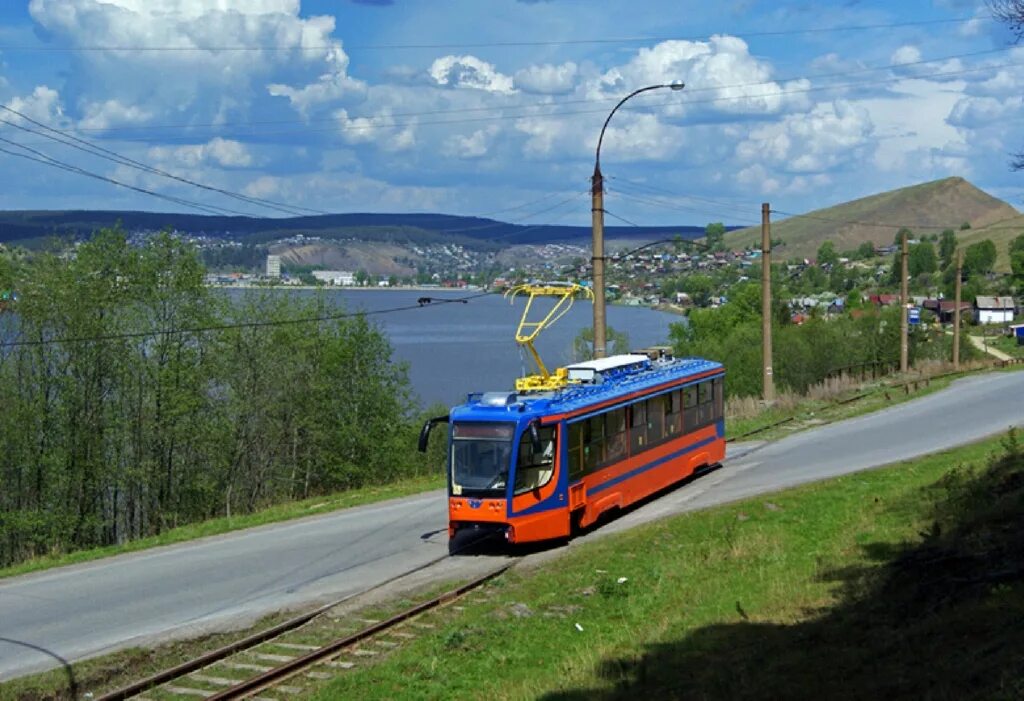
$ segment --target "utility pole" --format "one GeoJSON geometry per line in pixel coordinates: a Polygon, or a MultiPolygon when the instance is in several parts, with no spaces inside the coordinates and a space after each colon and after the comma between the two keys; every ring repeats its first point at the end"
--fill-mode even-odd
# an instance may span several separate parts
{"type": "Polygon", "coordinates": [[[763,364],[763,399],[766,404],[771,404],[775,399],[772,362],[772,325],[771,321],[772,309],[771,287],[770,228],[770,203],[763,203],[761,208],[762,220],[762,346],[763,364]]]}
{"type": "Polygon", "coordinates": [[[593,306],[593,358],[598,359],[606,357],[606,314],[605,299],[603,226],[604,222],[603,193],[603,176],[596,167],[592,180],[592,240],[593,250],[592,254],[593,288],[594,299],[593,306]]]}
{"type": "Polygon", "coordinates": [[[909,306],[908,273],[908,236],[905,230],[902,237],[901,252],[901,338],[900,373],[907,373],[909,368],[909,344],[908,340],[909,326],[908,320],[909,306]]]}
{"type": "Polygon", "coordinates": [[[953,333],[953,366],[954,370],[960,370],[960,332],[961,298],[962,272],[963,262],[963,249],[957,250],[955,292],[955,299],[953,333]]]}

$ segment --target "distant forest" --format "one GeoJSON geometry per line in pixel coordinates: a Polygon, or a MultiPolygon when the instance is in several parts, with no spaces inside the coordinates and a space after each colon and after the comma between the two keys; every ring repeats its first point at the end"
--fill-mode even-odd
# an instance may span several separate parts
{"type": "MultiPolygon", "coordinates": [[[[512,244],[563,242],[590,240],[591,227],[543,225],[532,226],[506,223],[490,219],[440,214],[349,213],[285,218],[266,218],[127,211],[76,211],[0,211],[0,242],[37,242],[53,237],[85,239],[102,229],[117,226],[126,231],[158,231],[169,229],[188,233],[256,243],[267,242],[301,233],[324,238],[358,238],[364,240],[412,241],[423,243],[454,242],[477,248],[498,248],[512,244]]],[[[607,238],[699,237],[704,235],[704,227],[682,225],[654,227],[605,227],[607,238]]]]}

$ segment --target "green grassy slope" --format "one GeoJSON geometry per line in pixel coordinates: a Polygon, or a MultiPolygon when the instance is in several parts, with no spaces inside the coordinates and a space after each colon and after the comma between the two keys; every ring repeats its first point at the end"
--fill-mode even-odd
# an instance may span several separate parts
{"type": "Polygon", "coordinates": [[[996,272],[1009,272],[1010,268],[1009,259],[1009,245],[1017,236],[1024,235],[1024,214],[1017,214],[1016,216],[981,227],[958,232],[958,239],[962,248],[989,238],[996,246],[998,254],[996,265],[996,272]]]}

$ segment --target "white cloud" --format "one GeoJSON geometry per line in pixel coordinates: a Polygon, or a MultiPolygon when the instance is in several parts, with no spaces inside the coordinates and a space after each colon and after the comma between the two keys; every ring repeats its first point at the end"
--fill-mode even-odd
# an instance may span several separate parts
{"type": "Polygon", "coordinates": [[[497,71],[493,65],[471,55],[456,56],[450,55],[435,59],[429,70],[430,77],[439,85],[480,90],[492,93],[509,94],[515,92],[512,78],[497,71]]]}
{"type": "Polygon", "coordinates": [[[941,74],[955,73],[963,70],[964,66],[959,59],[951,59],[938,62],[934,61],[922,62],[924,60],[918,47],[911,45],[902,45],[889,57],[893,72],[898,76],[925,77],[938,81],[945,80],[960,80],[959,76],[941,74]]]}
{"type": "Polygon", "coordinates": [[[216,165],[229,168],[243,168],[252,165],[253,157],[245,145],[237,141],[223,139],[218,137],[205,144],[188,145],[177,147],[154,147],[149,150],[149,157],[154,160],[174,165],[188,167],[195,167],[203,165],[216,165]]]}
{"type": "Polygon", "coordinates": [[[788,115],[780,122],[763,126],[752,131],[750,138],[737,145],[736,154],[740,161],[769,163],[785,172],[811,174],[824,172],[859,160],[863,155],[864,148],[870,144],[874,127],[867,109],[842,100],[818,104],[808,114],[788,115]]]}
{"type": "Polygon", "coordinates": [[[346,109],[337,110],[333,116],[337,120],[342,138],[349,144],[367,144],[372,143],[387,152],[398,152],[410,149],[416,144],[415,130],[418,119],[409,118],[400,123],[394,118],[390,108],[383,108],[374,117],[350,117],[346,109]]]}
{"type": "Polygon", "coordinates": [[[578,71],[577,65],[572,62],[567,62],[557,66],[549,64],[531,66],[516,72],[514,79],[515,87],[528,93],[533,93],[550,95],[570,93],[573,88],[578,71]]]}
{"type": "Polygon", "coordinates": [[[74,55],[71,77],[85,104],[114,101],[127,105],[145,104],[152,116],[205,112],[204,118],[224,120],[231,112],[244,112],[261,89],[271,91],[263,94],[287,97],[296,109],[305,113],[319,103],[362,98],[365,85],[347,75],[348,59],[339,41],[331,38],[336,26],[333,17],[300,17],[299,0],[248,0],[244,3],[208,0],[30,0],[29,13],[40,26],[63,43],[73,46],[118,46],[127,50],[92,51],[74,55]]]}
{"type": "Polygon", "coordinates": [[[450,137],[445,141],[443,151],[446,155],[463,159],[478,159],[487,155],[491,143],[499,130],[496,126],[485,129],[477,130],[468,135],[457,134],[450,137]]]}
{"type": "Polygon", "coordinates": [[[152,116],[152,112],[135,105],[127,105],[116,99],[99,102],[89,102],[83,108],[83,116],[78,123],[78,128],[100,130],[119,125],[134,125],[147,122],[152,116]]]}
{"type": "MultiPolygon", "coordinates": [[[[51,126],[58,126],[65,121],[59,93],[55,90],[45,85],[41,85],[36,87],[30,95],[22,97],[16,96],[7,102],[6,106],[12,110],[23,114],[35,120],[51,126]]],[[[5,113],[3,118],[16,123],[23,121],[16,116],[5,113]]]]}

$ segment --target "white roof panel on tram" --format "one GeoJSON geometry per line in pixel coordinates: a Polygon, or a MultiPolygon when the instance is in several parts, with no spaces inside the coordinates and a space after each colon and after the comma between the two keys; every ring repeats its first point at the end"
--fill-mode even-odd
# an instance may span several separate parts
{"type": "Polygon", "coordinates": [[[569,370],[592,370],[596,372],[602,372],[643,362],[649,360],[648,356],[639,354],[622,354],[594,360],[571,364],[566,368],[569,370]]]}

